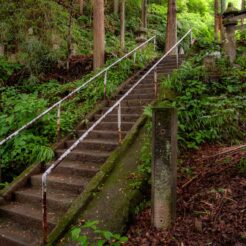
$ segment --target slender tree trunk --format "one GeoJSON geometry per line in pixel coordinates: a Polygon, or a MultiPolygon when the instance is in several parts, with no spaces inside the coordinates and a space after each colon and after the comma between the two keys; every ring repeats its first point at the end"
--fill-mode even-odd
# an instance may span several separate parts
{"type": "Polygon", "coordinates": [[[219,39],[219,28],[220,24],[218,23],[220,23],[219,18],[219,2],[218,0],[214,0],[214,33],[215,41],[217,41],[218,43],[219,39]]]}
{"type": "Polygon", "coordinates": [[[105,36],[104,17],[104,0],[93,0],[93,20],[94,40],[94,57],[93,62],[94,70],[98,69],[104,65],[105,55],[105,36]]]}
{"type": "Polygon", "coordinates": [[[142,26],[143,28],[147,28],[147,0],[142,0],[142,26]]]}
{"type": "Polygon", "coordinates": [[[125,0],[121,0],[120,11],[120,42],[121,50],[124,50],[125,48],[125,0]]]}
{"type": "Polygon", "coordinates": [[[118,15],[119,13],[119,0],[114,0],[114,11],[115,15],[118,15]]]}
{"type": "MultiPolygon", "coordinates": [[[[166,37],[166,43],[165,50],[166,52],[170,50],[177,42],[177,29],[176,10],[176,0],[168,0],[168,14],[167,18],[166,37]]],[[[175,49],[169,54],[171,55],[175,55],[177,50],[175,49]]]]}
{"type": "Polygon", "coordinates": [[[69,65],[70,65],[69,63],[70,57],[72,53],[72,24],[73,24],[72,22],[73,18],[72,20],[73,12],[74,4],[74,0],[70,0],[69,15],[68,27],[67,44],[67,63],[66,67],[68,71],[69,69],[69,65]]]}
{"type": "Polygon", "coordinates": [[[83,15],[84,5],[84,0],[79,0],[79,5],[80,9],[79,7],[80,11],[80,15],[83,15]]]}

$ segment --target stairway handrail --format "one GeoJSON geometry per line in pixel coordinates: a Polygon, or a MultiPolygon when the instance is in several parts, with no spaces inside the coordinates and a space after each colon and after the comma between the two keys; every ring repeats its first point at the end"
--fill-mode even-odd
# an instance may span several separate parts
{"type": "MultiPolygon", "coordinates": [[[[121,132],[121,102],[132,92],[134,88],[140,84],[152,71],[156,71],[157,66],[176,48],[177,48],[180,43],[190,34],[191,34],[191,44],[192,42],[192,29],[190,29],[177,43],[158,60],[140,79],[112,106],[84,133],[83,133],[77,141],[70,147],[54,162],[50,166],[43,174],[42,177],[42,195],[43,217],[43,240],[45,245],[47,242],[48,231],[47,210],[47,196],[46,198],[47,190],[47,178],[49,174],[51,174],[54,169],[70,154],[88,135],[99,123],[101,123],[104,118],[118,106],[118,124],[119,132],[121,132]]],[[[176,50],[176,56],[178,56],[178,52],[176,50]]],[[[121,137],[120,135],[120,139],[121,141],[121,137]]],[[[156,77],[156,75],[153,76],[156,77]]]]}
{"type": "Polygon", "coordinates": [[[83,84],[71,92],[66,96],[51,106],[32,120],[14,132],[4,139],[0,141],[0,146],[2,146],[2,145],[16,136],[21,132],[26,129],[33,124],[46,115],[52,110],[57,107],[58,109],[58,115],[60,115],[60,113],[61,103],[62,103],[68,99],[76,93],[87,86],[89,83],[93,81],[104,73],[106,77],[107,75],[107,71],[119,63],[133,54],[135,54],[136,51],[140,49],[153,40],[154,40],[154,46],[156,46],[156,36],[157,35],[153,36],[143,43],[135,48],[131,51],[120,58],[107,67],[102,70],[83,84]]]}

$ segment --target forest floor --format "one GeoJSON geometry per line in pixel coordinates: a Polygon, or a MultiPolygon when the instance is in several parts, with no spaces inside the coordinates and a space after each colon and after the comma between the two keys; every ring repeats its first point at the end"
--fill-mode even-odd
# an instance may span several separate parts
{"type": "Polygon", "coordinates": [[[228,149],[220,146],[204,145],[198,151],[185,153],[181,158],[183,161],[179,163],[178,172],[177,207],[177,213],[176,222],[170,230],[164,232],[156,230],[151,226],[151,209],[148,207],[139,214],[129,229],[127,234],[129,241],[126,245],[139,245],[143,246],[152,245],[180,245],[184,246],[189,245],[233,245],[237,246],[246,245],[246,183],[245,162],[246,153],[245,148],[240,151],[235,151],[226,155],[216,155],[228,149]],[[239,163],[243,163],[240,169],[239,163]],[[241,171],[244,166],[244,172],[241,171]]]}

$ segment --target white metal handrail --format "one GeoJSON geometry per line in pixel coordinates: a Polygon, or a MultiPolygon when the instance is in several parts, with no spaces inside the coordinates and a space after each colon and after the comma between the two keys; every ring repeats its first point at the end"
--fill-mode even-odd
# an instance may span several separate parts
{"type": "MultiPolygon", "coordinates": [[[[43,240],[45,245],[47,243],[48,231],[47,208],[47,178],[50,173],[75,149],[88,135],[91,131],[93,131],[98,124],[101,123],[104,118],[115,109],[118,107],[118,124],[119,140],[119,144],[122,140],[121,131],[121,104],[122,102],[135,88],[137,86],[153,71],[154,71],[154,89],[156,94],[157,92],[157,74],[156,70],[158,65],[176,48],[179,46],[179,45],[189,34],[192,35],[192,29],[190,29],[177,43],[148,70],[130,89],[111,107],[81,136],[78,140],[59,157],[43,174],[42,177],[42,197],[43,219],[43,240]]],[[[178,56],[178,54],[176,51],[176,56],[178,56]]]]}
{"type": "Polygon", "coordinates": [[[135,61],[135,56],[136,52],[147,44],[152,41],[154,42],[154,47],[156,44],[156,36],[154,36],[149,39],[119,59],[95,75],[82,85],[77,88],[71,92],[66,96],[54,104],[42,113],[26,124],[17,130],[1,141],[0,142],[0,146],[2,145],[16,136],[21,132],[26,129],[44,116],[48,114],[49,112],[55,108],[57,108],[58,112],[57,117],[58,115],[57,125],[57,134],[59,135],[61,129],[59,128],[61,127],[59,123],[60,123],[61,109],[61,104],[76,93],[87,86],[90,82],[94,81],[97,78],[104,74],[104,97],[106,97],[107,76],[107,74],[108,70],[133,54],[134,54],[134,63],[135,61]]]}

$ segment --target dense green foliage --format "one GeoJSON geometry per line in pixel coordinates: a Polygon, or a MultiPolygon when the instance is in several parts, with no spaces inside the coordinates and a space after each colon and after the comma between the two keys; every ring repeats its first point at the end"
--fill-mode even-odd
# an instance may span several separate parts
{"type": "MultiPolygon", "coordinates": [[[[92,75],[87,75],[81,80],[68,84],[61,85],[55,81],[51,81],[40,86],[30,86],[15,88],[10,87],[5,89],[1,94],[0,131],[0,139],[8,135],[19,128],[24,125],[46,109],[51,104],[57,101],[60,97],[64,96],[74,89],[88,80],[92,75]],[[26,91],[26,93],[20,93],[20,91],[26,91]],[[34,93],[28,93],[30,89],[34,93]]],[[[0,149],[2,172],[6,180],[10,180],[12,176],[17,175],[29,165],[35,162],[45,161],[46,162],[52,159],[54,155],[51,145],[56,139],[56,110],[53,111],[41,119],[33,126],[2,146],[0,149]]],[[[75,125],[88,114],[103,97],[103,76],[94,81],[88,86],[71,99],[62,104],[61,124],[62,136],[72,131],[75,125]]],[[[108,87],[107,94],[109,98],[112,95],[120,84],[130,76],[135,70],[143,67],[146,62],[152,59],[155,55],[154,48],[150,46],[137,55],[135,65],[133,59],[127,59],[117,65],[117,69],[111,69],[108,73],[108,87]]]]}
{"type": "Polygon", "coordinates": [[[128,241],[128,238],[119,234],[116,234],[109,231],[99,229],[97,225],[99,223],[96,221],[88,221],[79,227],[74,227],[71,231],[71,239],[77,243],[77,245],[86,246],[90,246],[88,245],[95,246],[99,246],[108,245],[115,246],[119,246],[128,241]],[[88,236],[85,233],[83,236],[82,230],[86,230],[85,229],[90,231],[97,236],[97,240],[95,243],[91,243],[88,236]]]}
{"type": "MultiPolygon", "coordinates": [[[[34,0],[8,1],[0,0],[1,5],[0,12],[0,44],[5,50],[5,56],[0,58],[0,140],[28,122],[51,105],[86,81],[92,74],[87,75],[75,82],[62,84],[55,80],[45,81],[46,75],[54,67],[64,67],[68,51],[67,44],[67,39],[69,16],[69,1],[34,0]],[[10,86],[7,82],[16,73],[24,74],[19,81],[13,78],[10,86]]],[[[4,180],[9,180],[33,162],[48,161],[54,157],[52,146],[56,139],[56,110],[53,111],[33,126],[0,148],[1,163],[4,180]]],[[[213,35],[213,13],[212,0],[186,1],[177,1],[178,9],[178,36],[183,35],[189,28],[193,28],[194,37],[203,40],[211,40],[213,35]]],[[[67,102],[62,105],[62,114],[61,123],[63,136],[72,130],[77,123],[82,121],[85,117],[103,97],[103,78],[100,78],[67,102]]],[[[80,16],[78,2],[73,6],[72,21],[72,49],[74,55],[87,55],[92,54],[93,46],[92,19],[92,9],[90,1],[85,0],[84,15],[80,16]]],[[[203,72],[202,68],[191,69],[194,63],[186,63],[181,72],[172,79],[170,87],[174,90],[187,92],[176,105],[184,103],[190,108],[189,101],[193,95],[190,91],[194,87],[206,93],[211,88],[202,86],[203,72]],[[186,85],[180,85],[177,80],[188,80],[191,88],[186,85]],[[192,76],[202,78],[196,81],[192,76]]],[[[117,67],[120,69],[112,69],[108,75],[108,97],[114,92],[120,83],[136,70],[142,67],[157,54],[151,48],[144,51],[142,55],[138,55],[136,64],[130,59],[123,62],[117,67]]],[[[159,51],[164,50],[167,7],[167,0],[150,0],[149,5],[148,23],[149,30],[148,37],[157,34],[159,51]]],[[[107,65],[111,63],[124,53],[120,51],[119,32],[120,27],[119,18],[112,11],[112,1],[107,1],[105,11],[106,17],[105,21],[106,33],[106,51],[108,55],[107,65]]],[[[126,50],[130,50],[136,46],[136,34],[140,26],[141,0],[128,0],[126,4],[126,50]]],[[[234,99],[230,98],[220,98],[220,105],[216,102],[216,98],[209,98],[209,105],[216,104],[213,113],[222,110],[234,120],[236,116],[224,105],[229,101],[234,106],[240,98],[234,99]]],[[[189,139],[185,137],[182,141],[190,146],[196,146],[206,140],[198,134],[204,135],[198,132],[194,136],[188,132],[189,139]]],[[[232,81],[239,81],[235,69],[235,74],[230,74],[226,83],[233,93],[237,92],[237,85],[232,81]]],[[[238,57],[238,63],[245,67],[245,59],[238,57]]],[[[238,40],[245,36],[242,31],[238,36],[238,40]]],[[[216,89],[219,94],[225,87],[216,89]]],[[[219,132],[215,135],[209,132],[217,140],[219,132]]],[[[149,161],[150,157],[143,158],[149,161]]],[[[146,172],[144,166],[142,172],[146,172]]]]}
{"type": "MultiPolygon", "coordinates": [[[[23,84],[30,84],[38,83],[51,68],[56,64],[63,66],[68,52],[67,43],[70,1],[65,0],[61,1],[43,0],[34,1],[30,0],[12,1],[14,0],[7,1],[1,0],[0,19],[0,45],[3,45],[5,49],[5,54],[9,62],[15,62],[23,65],[29,76],[23,80],[23,84]]],[[[178,5],[178,18],[179,22],[178,27],[180,35],[184,34],[189,28],[194,27],[194,36],[201,36],[211,38],[212,28],[212,8],[209,4],[213,1],[198,0],[200,1],[177,1],[178,5]]],[[[92,11],[91,2],[86,0],[84,10],[84,15],[79,15],[79,7],[77,2],[73,5],[72,38],[72,46],[73,54],[92,54],[93,47],[92,18],[92,11]]],[[[160,48],[163,49],[164,44],[167,8],[167,1],[156,1],[149,3],[149,35],[157,33],[160,48]]],[[[107,1],[105,8],[106,18],[105,22],[106,32],[106,50],[108,53],[115,52],[120,49],[119,34],[119,17],[112,13],[112,1],[107,1]]],[[[126,2],[126,47],[131,47],[135,45],[135,37],[141,23],[140,17],[141,7],[141,1],[130,0],[126,2]]],[[[0,60],[0,69],[2,62],[0,60]]]]}
{"type": "Polygon", "coordinates": [[[196,148],[203,143],[208,142],[215,142],[232,143],[245,137],[246,106],[245,93],[246,86],[244,82],[245,74],[245,69],[242,67],[231,67],[227,60],[223,58],[216,61],[216,75],[220,76],[215,79],[211,77],[211,72],[215,71],[209,71],[203,66],[203,62],[205,55],[203,51],[200,55],[186,62],[170,79],[163,82],[163,87],[173,90],[176,94],[175,98],[171,103],[163,99],[162,105],[167,103],[177,108],[179,116],[179,144],[184,148],[196,148]]]}
{"type": "MultiPolygon", "coordinates": [[[[191,58],[184,63],[179,70],[173,73],[170,79],[164,78],[161,84],[161,89],[158,102],[158,106],[167,106],[176,107],[178,112],[179,129],[178,130],[178,142],[180,150],[196,149],[201,145],[205,143],[210,143],[233,144],[244,140],[246,136],[246,99],[245,95],[246,89],[246,74],[245,67],[246,57],[240,56],[240,63],[233,67],[229,63],[225,58],[216,59],[216,66],[215,70],[204,67],[204,59],[208,54],[219,50],[218,45],[211,43],[209,44],[203,41],[197,43],[190,55],[191,58]],[[212,76],[215,72],[217,76],[215,78],[212,76]]],[[[141,150],[141,163],[136,174],[135,172],[131,185],[135,188],[139,188],[143,182],[147,184],[150,182],[152,154],[151,147],[152,121],[149,120],[146,126],[146,134],[144,143],[141,150]]],[[[245,173],[246,168],[245,159],[242,159],[238,165],[240,172],[245,173]]],[[[151,107],[146,107],[145,113],[151,120],[152,114],[151,107]]],[[[183,168],[183,171],[189,175],[192,170],[183,168]]]]}

